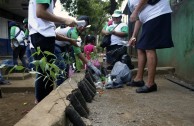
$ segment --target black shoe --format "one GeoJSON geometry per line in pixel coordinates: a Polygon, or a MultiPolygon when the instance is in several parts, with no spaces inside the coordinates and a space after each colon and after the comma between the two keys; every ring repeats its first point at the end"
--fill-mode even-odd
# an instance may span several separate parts
{"type": "Polygon", "coordinates": [[[136,81],[132,80],[132,81],[127,83],[126,85],[128,86],[137,87],[141,87],[145,85],[144,81],[143,80],[141,81],[136,81]]]}
{"type": "Polygon", "coordinates": [[[10,82],[6,80],[0,80],[0,85],[5,85],[10,84],[10,82]]]}
{"type": "Polygon", "coordinates": [[[156,84],[152,85],[151,87],[149,87],[145,85],[144,86],[137,89],[136,88],[136,93],[147,93],[155,91],[157,91],[157,85],[156,84]]]}

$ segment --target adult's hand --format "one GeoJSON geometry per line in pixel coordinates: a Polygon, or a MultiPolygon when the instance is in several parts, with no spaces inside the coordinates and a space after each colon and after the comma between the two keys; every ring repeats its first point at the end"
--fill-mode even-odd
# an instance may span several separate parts
{"type": "Polygon", "coordinates": [[[67,18],[69,19],[66,19],[65,24],[71,27],[73,27],[77,24],[76,23],[74,19],[67,18]]]}
{"type": "Polygon", "coordinates": [[[136,38],[135,37],[131,37],[128,43],[129,43],[129,46],[133,46],[134,47],[136,43],[136,38]]]}

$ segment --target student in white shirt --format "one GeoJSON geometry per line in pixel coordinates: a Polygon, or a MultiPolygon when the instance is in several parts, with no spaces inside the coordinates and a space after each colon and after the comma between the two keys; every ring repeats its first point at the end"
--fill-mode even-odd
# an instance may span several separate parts
{"type": "MultiPolygon", "coordinates": [[[[63,24],[70,25],[75,25],[75,21],[73,19],[65,18],[60,17],[53,14],[53,10],[56,0],[31,0],[29,1],[28,18],[28,22],[29,34],[31,38],[31,41],[35,49],[37,49],[37,47],[40,47],[41,51],[48,51],[54,54],[55,40],[56,39],[64,41],[66,41],[65,40],[76,46],[77,46],[77,44],[75,40],[64,37],[55,33],[55,26],[54,22],[65,23],[63,24]]],[[[43,80],[45,79],[39,74],[37,76],[38,80],[36,80],[35,85],[35,90],[36,98],[37,102],[39,102],[50,93],[53,89],[53,81],[48,80],[48,79],[43,80]]],[[[42,54],[38,56],[34,56],[35,60],[39,60],[42,58],[42,54]]],[[[53,57],[49,56],[48,56],[46,61],[50,61],[53,57]]],[[[43,73],[40,67],[37,71],[43,74],[44,74],[44,71],[43,73]]]]}
{"type": "Polygon", "coordinates": [[[172,41],[171,32],[171,13],[172,11],[170,7],[169,0],[154,0],[157,2],[156,3],[152,5],[147,1],[149,0],[129,0],[129,7],[132,13],[130,16],[130,20],[131,22],[135,22],[135,27],[132,36],[129,41],[129,45],[131,45],[136,46],[138,55],[138,70],[137,74],[132,82],[130,82],[126,85],[130,86],[134,86],[141,87],[136,90],[137,93],[147,93],[155,91],[157,91],[157,86],[155,82],[155,78],[157,62],[157,58],[156,49],[170,48],[174,46],[172,41]],[[146,83],[144,83],[143,78],[143,72],[147,61],[148,73],[148,78],[146,83]],[[138,41],[136,41],[140,27],[142,27],[142,32],[140,37],[138,41]]]}

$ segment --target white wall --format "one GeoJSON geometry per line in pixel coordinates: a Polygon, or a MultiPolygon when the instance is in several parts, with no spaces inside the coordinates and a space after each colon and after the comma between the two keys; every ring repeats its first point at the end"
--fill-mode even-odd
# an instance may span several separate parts
{"type": "Polygon", "coordinates": [[[4,18],[1,18],[0,16],[0,38],[8,39],[8,20],[4,18]]]}
{"type": "MultiPolygon", "coordinates": [[[[127,3],[128,3],[128,0],[124,0],[121,5],[122,6],[118,8],[123,11],[124,11],[125,8],[127,3]]],[[[123,14],[122,18],[123,16],[122,21],[123,22],[124,22],[128,24],[128,15],[123,14]]]]}

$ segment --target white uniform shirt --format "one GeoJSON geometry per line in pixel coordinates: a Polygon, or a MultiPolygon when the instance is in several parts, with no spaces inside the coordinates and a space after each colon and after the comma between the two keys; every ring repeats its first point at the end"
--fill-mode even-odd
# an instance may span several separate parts
{"type": "MultiPolygon", "coordinates": [[[[122,41],[126,40],[126,37],[120,37],[115,35],[111,35],[111,45],[116,45],[117,44],[117,45],[123,45],[122,41]]],[[[121,23],[117,26],[117,24],[113,24],[113,27],[116,27],[114,30],[114,31],[116,31],[116,32],[121,32],[121,28],[125,26],[125,27],[128,27],[127,24],[124,23],[121,23]],[[117,26],[117,27],[116,27],[117,26]]],[[[109,26],[109,27],[112,27],[112,26],[109,26]]]]}
{"type": "MultiPolygon", "coordinates": [[[[150,20],[154,18],[167,13],[171,13],[172,12],[169,2],[169,0],[160,0],[157,4],[153,5],[151,5],[147,4],[144,8],[139,14],[139,20],[143,23],[145,23],[150,20]]],[[[129,7],[131,12],[133,12],[136,6],[139,4],[140,0],[131,0],[127,1],[129,2],[129,7]]]]}
{"type": "Polygon", "coordinates": [[[24,32],[23,31],[22,29],[21,32],[20,29],[21,28],[15,27],[15,35],[17,35],[17,34],[19,35],[15,38],[19,41],[17,42],[22,42],[25,36],[24,32]],[[21,33],[18,34],[19,30],[20,32],[21,33]]]}
{"type": "MultiPolygon", "coordinates": [[[[55,31],[56,33],[64,36],[67,37],[67,35],[68,31],[72,28],[70,27],[62,28],[58,27],[55,31]]],[[[63,47],[64,46],[67,44],[71,44],[67,41],[61,41],[55,40],[55,44],[56,44],[63,47]]]]}
{"type": "MultiPolygon", "coordinates": [[[[56,36],[55,31],[55,24],[53,22],[44,20],[40,18],[37,18],[36,13],[36,0],[30,0],[29,3],[28,18],[28,22],[29,34],[31,35],[36,33],[40,33],[42,35],[46,37],[52,37],[56,36]]],[[[53,0],[51,0],[51,2],[48,8],[47,9],[48,12],[53,13],[54,4],[53,0]]]]}

